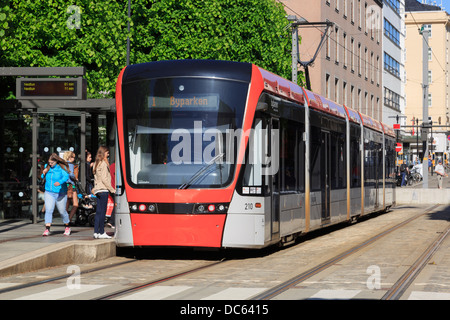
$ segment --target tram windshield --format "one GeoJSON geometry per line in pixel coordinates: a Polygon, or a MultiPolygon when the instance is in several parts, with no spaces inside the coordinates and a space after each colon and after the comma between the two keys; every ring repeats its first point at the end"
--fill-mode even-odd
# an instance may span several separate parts
{"type": "Polygon", "coordinates": [[[237,144],[236,133],[241,132],[248,87],[248,83],[207,78],[164,78],[147,80],[123,84],[122,90],[127,174],[128,182],[135,187],[152,188],[219,188],[227,185],[231,182],[236,162],[237,144]]]}

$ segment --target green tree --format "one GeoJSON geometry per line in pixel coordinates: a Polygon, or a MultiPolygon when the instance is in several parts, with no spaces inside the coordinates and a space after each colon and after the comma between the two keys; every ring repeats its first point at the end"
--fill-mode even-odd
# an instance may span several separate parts
{"type": "MultiPolygon", "coordinates": [[[[136,63],[172,59],[214,59],[250,62],[282,76],[290,79],[291,68],[290,37],[287,20],[282,5],[272,0],[132,0],[131,33],[127,32],[127,1],[103,0],[99,1],[81,0],[77,1],[75,6],[70,6],[66,0],[0,0],[0,66],[34,67],[67,66],[85,66],[88,85],[88,95],[91,99],[106,96],[112,97],[115,91],[116,78],[126,63],[126,44],[128,35],[131,41],[131,63],[136,63]]],[[[14,83],[9,79],[0,79],[0,97],[12,97],[14,83]]]]}

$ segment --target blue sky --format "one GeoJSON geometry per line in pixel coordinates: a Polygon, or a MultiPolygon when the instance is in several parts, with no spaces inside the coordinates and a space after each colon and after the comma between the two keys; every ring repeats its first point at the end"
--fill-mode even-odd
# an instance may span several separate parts
{"type": "MultiPolygon", "coordinates": [[[[435,1],[437,5],[440,5],[442,1],[442,4],[447,12],[450,12],[450,0],[434,0],[430,1],[432,5],[435,1]]],[[[421,0],[418,1],[421,2],[421,0]]]]}
{"type": "MultiPolygon", "coordinates": [[[[442,4],[447,12],[450,12],[450,0],[425,0],[429,3],[427,4],[433,4],[440,5],[442,4]]],[[[422,3],[424,1],[420,0],[417,0],[417,1],[422,3]]]]}

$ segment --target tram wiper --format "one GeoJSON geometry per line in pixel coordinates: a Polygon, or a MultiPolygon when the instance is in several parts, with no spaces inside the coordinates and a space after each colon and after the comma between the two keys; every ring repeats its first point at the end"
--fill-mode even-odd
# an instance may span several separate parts
{"type": "Polygon", "coordinates": [[[220,153],[220,154],[214,157],[207,165],[199,170],[190,178],[188,182],[184,183],[177,188],[180,189],[186,189],[192,185],[195,181],[201,177],[203,173],[209,169],[212,165],[214,165],[217,160],[222,158],[224,155],[224,153],[220,153]]]}

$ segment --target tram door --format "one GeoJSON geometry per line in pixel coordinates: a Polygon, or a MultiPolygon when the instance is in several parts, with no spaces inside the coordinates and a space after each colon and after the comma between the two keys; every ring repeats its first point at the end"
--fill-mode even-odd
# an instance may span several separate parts
{"type": "Polygon", "coordinates": [[[321,223],[326,224],[330,222],[330,198],[331,189],[330,191],[331,183],[331,148],[330,133],[322,130],[322,139],[321,158],[323,159],[321,169],[321,181],[322,179],[321,187],[322,185],[321,192],[322,206],[321,223]]]}
{"type": "MultiPolygon", "coordinates": [[[[272,215],[271,219],[272,239],[278,238],[280,230],[280,187],[279,170],[274,170],[273,174],[269,176],[271,181],[269,181],[271,186],[271,191],[272,215]]],[[[274,147],[279,147],[279,131],[280,127],[278,119],[271,119],[269,139],[272,141],[268,143],[269,149],[269,153],[271,160],[271,164],[268,165],[274,166],[274,161],[279,161],[279,152],[275,152],[274,147]]]]}

